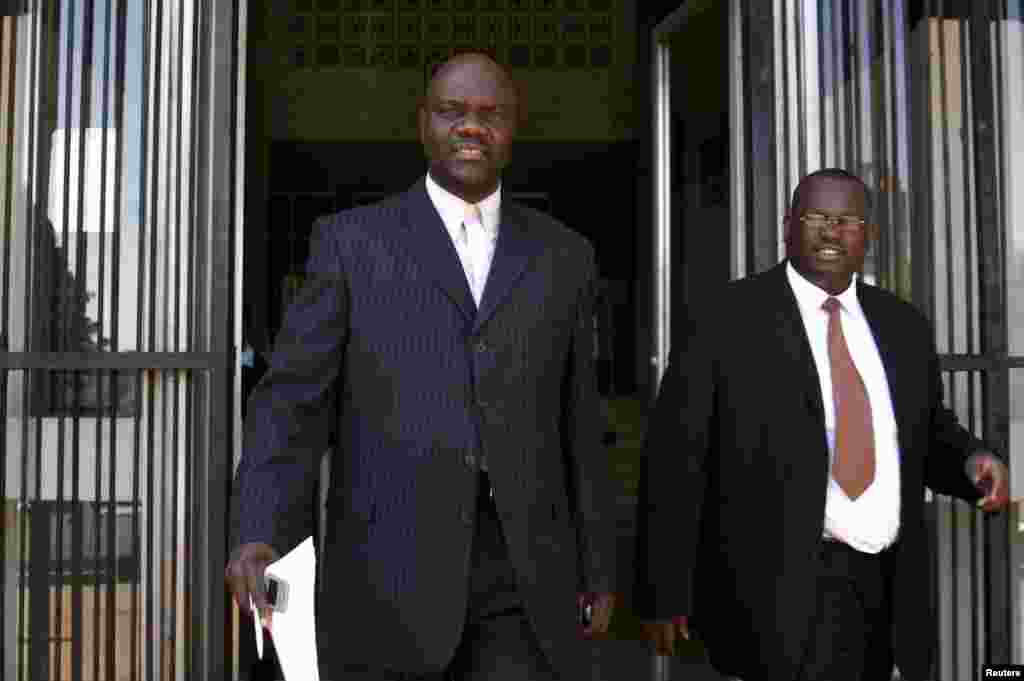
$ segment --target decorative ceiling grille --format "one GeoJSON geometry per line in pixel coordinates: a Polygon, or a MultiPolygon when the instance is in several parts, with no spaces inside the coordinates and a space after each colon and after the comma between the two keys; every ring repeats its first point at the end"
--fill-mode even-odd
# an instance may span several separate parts
{"type": "Polygon", "coordinates": [[[289,66],[300,69],[343,67],[398,69],[427,69],[459,52],[482,51],[513,68],[557,69],[604,69],[614,65],[617,0],[295,0],[287,25],[286,40],[289,66]]]}

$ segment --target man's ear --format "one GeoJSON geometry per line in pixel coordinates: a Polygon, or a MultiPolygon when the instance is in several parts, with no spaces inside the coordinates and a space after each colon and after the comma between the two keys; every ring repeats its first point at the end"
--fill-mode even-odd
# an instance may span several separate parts
{"type": "Polygon", "coordinates": [[[793,220],[791,220],[790,215],[787,214],[783,216],[783,225],[784,229],[783,232],[784,242],[788,244],[792,236],[792,226],[793,220]]]}
{"type": "Polygon", "coordinates": [[[426,142],[427,113],[426,106],[426,101],[423,99],[417,109],[417,131],[421,144],[425,144],[426,142]]]}

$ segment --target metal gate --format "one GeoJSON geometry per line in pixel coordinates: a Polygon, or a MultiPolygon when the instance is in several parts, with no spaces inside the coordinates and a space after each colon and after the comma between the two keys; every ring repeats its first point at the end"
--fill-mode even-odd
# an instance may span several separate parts
{"type": "Polygon", "coordinates": [[[234,2],[192,0],[25,0],[5,3],[0,23],[0,346],[0,488],[3,492],[0,557],[0,677],[11,680],[135,680],[224,677],[230,660],[227,601],[223,586],[226,539],[226,500],[235,446],[234,376],[239,235],[238,146],[239,9],[234,2]]]}

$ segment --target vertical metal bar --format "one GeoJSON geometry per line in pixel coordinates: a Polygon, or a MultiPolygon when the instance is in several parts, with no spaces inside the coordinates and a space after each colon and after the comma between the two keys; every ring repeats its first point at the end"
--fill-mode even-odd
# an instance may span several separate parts
{"type": "MultiPolygon", "coordinates": [[[[104,450],[103,425],[106,399],[116,403],[117,392],[112,390],[108,394],[105,390],[107,374],[97,369],[94,376],[97,394],[97,405],[95,417],[94,466],[93,545],[92,550],[93,574],[93,615],[92,622],[93,642],[91,674],[93,679],[100,679],[102,629],[103,625],[101,617],[103,584],[103,550],[114,553],[114,539],[109,534],[105,547],[101,542],[106,518],[102,513],[104,497],[102,489],[103,458],[104,450]]],[[[110,120],[112,25],[115,6],[112,2],[100,5],[104,8],[102,52],[103,56],[101,87],[100,120],[102,130],[100,144],[100,188],[98,225],[99,233],[97,279],[97,323],[98,351],[103,352],[106,330],[106,276],[107,258],[106,237],[110,159],[108,151],[110,120]]],[[[108,612],[107,617],[112,619],[114,613],[108,612]]]]}
{"type": "Polygon", "coordinates": [[[803,0],[793,0],[793,21],[795,25],[795,33],[793,43],[795,54],[794,72],[797,78],[796,85],[796,104],[795,108],[796,126],[796,152],[795,175],[797,179],[806,174],[808,169],[807,118],[808,109],[807,94],[803,87],[807,80],[807,71],[805,61],[804,32],[803,0]]]}
{"type": "MultiPolygon", "coordinates": [[[[173,348],[180,351],[181,331],[182,271],[184,264],[182,257],[182,244],[187,243],[182,214],[182,199],[189,196],[190,185],[186,178],[183,160],[183,153],[185,85],[186,81],[184,75],[186,59],[184,35],[187,29],[184,12],[179,7],[178,44],[176,122],[176,158],[177,166],[171,177],[176,178],[176,199],[174,204],[173,223],[176,227],[173,296],[173,335],[173,348]]],[[[178,559],[180,541],[178,523],[180,508],[178,489],[181,472],[179,449],[181,445],[179,427],[181,417],[179,393],[180,389],[181,372],[173,372],[169,394],[173,396],[170,415],[173,425],[170,447],[173,454],[172,483],[167,488],[172,490],[170,546],[175,559],[170,560],[171,605],[169,621],[172,630],[167,634],[175,638],[181,614],[178,610],[178,559]]],[[[169,664],[169,676],[175,679],[177,668],[177,650],[172,652],[169,664]]],[[[190,62],[193,55],[188,55],[190,62]]]]}
{"type": "MultiPolygon", "coordinates": [[[[40,83],[44,82],[40,75],[49,56],[46,39],[50,32],[44,29],[47,23],[44,12],[34,9],[29,27],[29,56],[27,93],[29,98],[27,121],[28,133],[27,165],[30,181],[26,191],[26,220],[30,233],[25,240],[26,281],[32,282],[37,275],[33,259],[37,210],[33,202],[38,188],[38,148],[41,142],[36,113],[49,93],[40,83]]],[[[27,408],[23,410],[21,422],[21,476],[19,506],[20,535],[29,539],[20,543],[19,568],[19,623],[45,621],[46,613],[36,613],[37,598],[31,600],[26,582],[31,578],[28,567],[31,510],[29,486],[30,456],[30,386],[36,376],[27,371],[23,373],[21,404],[27,408]]],[[[18,645],[18,668],[27,671],[28,678],[38,678],[38,673],[45,673],[47,657],[44,648],[41,656],[35,628],[30,626],[25,633],[28,645],[18,645]]],[[[31,304],[26,304],[24,310],[25,347],[31,349],[35,340],[31,328],[31,304]]],[[[37,291],[39,287],[29,287],[29,293],[37,291]]]]}
{"type": "MultiPolygon", "coordinates": [[[[227,595],[223,585],[223,571],[226,558],[226,498],[230,483],[232,370],[212,370],[205,390],[197,392],[197,406],[202,419],[200,439],[210,446],[195,462],[196,508],[201,510],[193,537],[196,554],[192,584],[197,603],[192,626],[205,634],[193,638],[193,669],[200,679],[223,677],[231,653],[226,633],[230,626],[227,595]]],[[[200,171],[198,224],[205,230],[213,264],[232,263],[232,230],[224,228],[232,222],[236,207],[233,189],[236,131],[238,16],[235,5],[218,3],[209,7],[198,40],[201,66],[199,70],[201,105],[197,110],[200,171]]],[[[208,309],[203,316],[211,321],[209,332],[211,350],[227,358],[231,350],[233,267],[213,267],[207,278],[211,285],[208,309]]]]}
{"type": "MultiPolygon", "coordinates": [[[[57,290],[57,305],[60,325],[60,336],[55,349],[66,352],[72,349],[72,339],[77,329],[76,285],[72,278],[70,216],[71,212],[72,168],[72,144],[75,127],[73,118],[76,29],[79,4],[77,0],[71,0],[58,11],[65,14],[65,27],[58,19],[57,36],[67,36],[65,49],[60,52],[64,63],[64,73],[57,75],[64,78],[64,101],[63,168],[61,226],[61,247],[54,246],[52,276],[57,290]]],[[[65,485],[67,423],[69,402],[68,389],[74,376],[73,372],[53,372],[51,403],[43,408],[56,411],[57,428],[56,465],[57,474],[54,506],[56,583],[48,588],[55,597],[55,608],[52,616],[55,633],[52,654],[57,675],[63,672],[64,600],[66,569],[64,562],[64,536],[68,507],[65,502],[65,485]]],[[[80,133],[78,152],[82,153],[82,137],[80,133]]]]}
{"type": "MultiPolygon", "coordinates": [[[[243,347],[243,326],[244,256],[246,252],[245,235],[246,230],[245,215],[248,198],[245,192],[246,147],[247,82],[248,18],[247,3],[241,3],[238,9],[238,35],[236,81],[237,97],[237,111],[235,125],[237,132],[235,166],[239,170],[234,187],[236,204],[235,229],[235,345],[240,351],[243,347]]],[[[234,444],[236,459],[241,455],[243,438],[242,425],[242,372],[240,358],[235,363],[235,382],[233,390],[235,396],[234,425],[234,444]]],[[[611,384],[613,391],[617,381],[617,375],[613,341],[611,345],[613,354],[611,360],[612,373],[611,384]]],[[[258,342],[253,338],[249,338],[250,344],[255,346],[258,342]]],[[[337,210],[337,195],[332,210],[337,210]]],[[[250,315],[250,335],[253,320],[250,315]]]]}
{"type": "MultiPolygon", "coordinates": [[[[51,554],[52,521],[56,518],[45,505],[37,501],[29,508],[30,530],[26,535],[30,546],[28,550],[36,567],[28,573],[29,588],[34,593],[30,598],[30,614],[31,618],[28,649],[29,657],[27,668],[29,679],[44,679],[50,676],[49,632],[50,616],[49,608],[50,582],[49,567],[52,559],[51,554]]],[[[23,569],[28,568],[23,563],[23,569]]]]}
{"type": "MultiPolygon", "coordinates": [[[[75,306],[81,310],[76,315],[74,350],[78,350],[80,345],[88,344],[86,295],[88,242],[85,235],[86,197],[85,191],[86,161],[89,150],[88,143],[97,141],[85,135],[92,127],[93,63],[95,11],[95,0],[83,0],[81,76],[78,84],[80,102],[79,121],[78,170],[76,243],[75,306]]],[[[70,630],[71,639],[70,660],[72,681],[81,681],[83,668],[83,546],[83,507],[81,503],[81,453],[80,448],[81,422],[81,393],[85,384],[86,374],[78,371],[70,373],[74,389],[72,411],[71,515],[71,577],[70,630]]],[[[98,225],[99,234],[102,239],[102,225],[98,225]]]]}
{"type": "Polygon", "coordinates": [[[893,201],[896,172],[894,161],[894,149],[896,145],[891,124],[895,113],[895,88],[893,76],[894,49],[892,8],[889,0],[880,0],[875,7],[875,18],[873,36],[874,53],[881,67],[877,86],[882,94],[878,105],[873,108],[873,126],[876,131],[874,149],[878,171],[875,180],[876,200],[874,204],[875,212],[882,215],[884,227],[877,242],[877,263],[876,274],[878,283],[894,291],[898,290],[895,244],[899,236],[899,226],[893,222],[893,201]]]}
{"type": "MultiPolygon", "coordinates": [[[[126,48],[128,16],[130,5],[122,0],[111,6],[111,12],[116,11],[114,98],[114,128],[119,131],[115,143],[113,178],[114,182],[112,214],[111,331],[111,351],[116,352],[120,349],[120,314],[122,193],[124,189],[124,171],[125,141],[124,128],[127,85],[126,78],[127,52],[126,48]]],[[[116,557],[119,547],[116,523],[117,519],[116,507],[113,502],[117,495],[117,487],[119,452],[118,441],[118,421],[122,376],[117,370],[109,373],[110,402],[107,411],[110,452],[107,483],[111,502],[106,519],[106,535],[108,539],[106,602],[105,669],[106,679],[115,678],[115,656],[117,636],[115,575],[117,571],[116,557]]],[[[137,544],[133,544],[130,550],[135,551],[137,544]]]]}
{"type": "MultiPolygon", "coordinates": [[[[978,589],[982,586],[979,582],[980,574],[978,555],[979,543],[979,529],[978,525],[979,513],[976,509],[968,509],[968,543],[970,548],[969,559],[970,637],[969,660],[969,669],[979,669],[978,655],[980,651],[979,628],[983,619],[979,610],[981,599],[978,589]]],[[[977,432],[976,421],[981,419],[977,409],[976,388],[978,372],[970,371],[968,375],[969,386],[968,397],[968,428],[973,432],[977,432]]]]}
{"type": "Polygon", "coordinates": [[[132,440],[131,474],[132,484],[131,498],[133,511],[131,532],[134,561],[139,565],[139,573],[132,578],[131,589],[130,629],[128,633],[131,667],[130,680],[135,681],[139,678],[139,663],[142,653],[140,642],[140,630],[143,624],[140,608],[141,583],[145,570],[142,556],[141,523],[139,515],[144,512],[141,499],[142,482],[141,478],[142,458],[142,413],[146,405],[144,398],[144,371],[140,370],[135,373],[134,389],[136,410],[132,420],[133,435],[132,440]]]}
{"type": "Polygon", "coordinates": [[[836,148],[839,133],[836,119],[837,103],[837,86],[840,81],[835,56],[836,46],[842,42],[836,22],[835,3],[822,3],[819,8],[818,21],[818,34],[819,38],[818,55],[820,77],[819,98],[821,103],[819,128],[820,166],[825,167],[836,167],[836,148]]]}
{"type": "MultiPolygon", "coordinates": [[[[157,351],[160,334],[156,325],[159,300],[159,238],[160,204],[168,200],[169,178],[161,177],[163,138],[166,129],[164,99],[165,61],[164,38],[167,22],[163,0],[155,0],[151,6],[155,11],[150,24],[153,43],[150,66],[146,72],[151,80],[148,88],[152,98],[152,106],[145,120],[153,125],[147,140],[151,147],[151,157],[148,164],[150,196],[148,242],[149,250],[147,343],[149,351],[157,351]]],[[[159,593],[155,556],[158,549],[155,524],[158,506],[155,480],[158,463],[156,457],[156,384],[159,378],[156,372],[147,372],[143,376],[147,396],[146,403],[145,465],[146,469],[145,540],[145,612],[144,625],[146,648],[143,652],[146,679],[156,678],[154,668],[156,629],[154,617],[159,602],[154,596],[159,593]]]]}
{"type": "MultiPolygon", "coordinates": [[[[175,133],[181,127],[180,106],[181,63],[184,57],[180,48],[181,38],[178,30],[183,9],[180,3],[167,6],[166,28],[168,48],[162,75],[167,84],[160,90],[166,89],[168,114],[160,129],[167,137],[162,183],[164,187],[162,273],[162,311],[160,349],[171,350],[174,341],[171,335],[176,308],[171,287],[174,277],[172,266],[177,247],[175,213],[180,197],[181,184],[179,147],[175,133]]],[[[173,640],[172,635],[174,616],[174,582],[167,578],[171,568],[168,554],[174,550],[169,540],[173,533],[174,522],[169,516],[169,510],[173,503],[173,483],[169,478],[169,470],[174,467],[174,451],[169,448],[169,421],[174,395],[170,389],[173,371],[162,371],[158,374],[161,387],[160,393],[159,482],[158,490],[159,508],[159,531],[153,542],[156,552],[156,579],[150,583],[160,597],[149,601],[159,603],[155,625],[155,649],[151,658],[155,658],[158,676],[163,676],[171,666],[174,650],[168,650],[166,643],[173,640]]],[[[156,383],[157,375],[152,375],[152,383],[156,383]]],[[[154,430],[155,424],[151,423],[149,429],[154,430]]]]}
{"type": "Polygon", "coordinates": [[[744,56],[743,45],[743,8],[740,0],[729,0],[729,79],[730,159],[731,252],[731,277],[738,278],[745,276],[748,270],[747,248],[748,244],[746,205],[746,158],[745,93],[743,83],[744,56]]]}
{"type": "Polygon", "coordinates": [[[922,177],[921,183],[912,194],[912,210],[908,223],[911,227],[912,269],[912,296],[915,303],[930,319],[935,319],[935,283],[934,279],[935,243],[934,235],[935,223],[934,211],[935,189],[930,173],[935,163],[932,132],[934,127],[931,98],[930,53],[930,6],[923,9],[919,27],[910,27],[916,34],[913,46],[913,57],[909,65],[911,94],[914,105],[911,110],[914,114],[913,123],[910,127],[910,138],[912,151],[907,177],[922,177]]]}
{"type": "MultiPolygon", "coordinates": [[[[248,4],[243,2],[239,4],[236,26],[237,37],[236,52],[237,66],[235,71],[236,105],[235,128],[236,132],[234,161],[236,172],[234,189],[235,211],[235,229],[234,233],[235,263],[234,278],[235,352],[233,396],[234,455],[229,477],[235,472],[234,464],[241,456],[243,439],[242,420],[243,399],[242,390],[242,371],[240,360],[244,332],[252,333],[252,316],[250,315],[250,329],[243,329],[244,257],[246,251],[245,234],[245,215],[248,198],[245,191],[246,166],[246,134],[248,47],[248,4]]],[[[229,649],[229,659],[223,670],[235,677],[238,673],[238,619],[236,609],[228,606],[227,612],[233,623],[232,634],[224,646],[229,649]]],[[[614,356],[611,363],[612,371],[611,384],[614,388],[616,380],[614,356]]],[[[249,338],[249,342],[255,346],[257,340],[249,338]]]]}
{"type": "MultiPolygon", "coordinates": [[[[11,272],[11,240],[14,211],[13,200],[14,177],[16,170],[14,163],[14,123],[17,80],[19,76],[17,57],[19,47],[17,19],[9,17],[0,21],[0,55],[8,54],[10,58],[0,63],[0,87],[3,93],[0,102],[7,102],[3,114],[6,120],[5,153],[2,159],[5,181],[0,190],[4,193],[0,203],[5,209],[0,221],[3,238],[2,252],[3,264],[3,281],[0,292],[0,352],[7,352],[9,348],[9,336],[11,272]]],[[[8,404],[9,372],[5,370],[0,373],[0,423],[4,423],[5,431],[0,436],[0,490],[3,490],[4,505],[2,511],[5,517],[0,530],[0,636],[6,636],[9,618],[13,617],[14,608],[8,603],[7,593],[9,557],[7,552],[8,532],[15,532],[13,524],[9,525],[6,519],[9,498],[7,472],[9,454],[7,428],[9,424],[8,404]]],[[[0,645],[0,670],[7,670],[11,653],[8,645],[0,645]]],[[[14,511],[14,518],[21,514],[14,511]]],[[[19,641],[16,647],[21,648],[19,641]]]]}
{"type": "MultiPolygon", "coordinates": [[[[203,98],[201,80],[204,61],[202,50],[205,44],[203,37],[204,14],[197,6],[190,28],[193,46],[190,97],[192,117],[189,129],[189,157],[194,159],[189,176],[188,194],[189,198],[187,228],[189,300],[194,302],[188,308],[186,322],[186,346],[188,350],[205,349],[201,336],[204,326],[202,322],[203,312],[207,307],[206,286],[201,285],[202,259],[203,250],[200,246],[201,227],[200,188],[200,171],[205,165],[200,155],[203,142],[199,120],[203,98]]],[[[186,454],[183,474],[185,508],[190,510],[183,529],[184,565],[195,566],[203,553],[196,549],[196,531],[202,532],[203,523],[197,521],[195,510],[201,497],[197,486],[200,476],[196,453],[204,451],[205,432],[202,426],[201,410],[204,405],[203,385],[206,377],[203,373],[189,375],[184,407],[186,428],[186,454]]],[[[198,594],[197,581],[205,579],[204,571],[194,568],[183,570],[183,590],[188,596],[184,601],[183,619],[185,632],[191,632],[195,626],[203,626],[216,619],[207,617],[202,606],[202,596],[198,594]]],[[[205,664],[204,654],[215,655],[216,647],[208,653],[194,635],[184,641],[184,669],[199,669],[199,678],[213,678],[212,673],[207,675],[200,665],[205,664]]]]}
{"type": "Polygon", "coordinates": [[[893,194],[893,205],[892,222],[895,235],[897,289],[904,298],[911,299],[913,287],[912,263],[922,255],[913,248],[912,223],[913,210],[909,197],[914,185],[914,176],[911,172],[912,148],[908,102],[910,87],[910,68],[909,63],[911,46],[909,39],[908,12],[905,0],[889,0],[892,14],[891,27],[893,42],[892,78],[894,106],[892,110],[891,128],[893,132],[893,172],[894,180],[890,189],[893,194]]]}
{"type": "Polygon", "coordinates": [[[834,158],[830,161],[830,165],[842,168],[849,167],[849,131],[850,127],[848,118],[850,85],[848,79],[849,73],[848,60],[848,47],[850,40],[846,18],[848,14],[845,0],[830,4],[831,19],[835,38],[833,42],[834,78],[833,92],[835,137],[834,144],[834,158]]]}
{"type": "MultiPolygon", "coordinates": [[[[974,215],[971,204],[972,190],[972,166],[965,162],[963,177],[964,215],[963,230],[964,246],[963,250],[965,287],[964,285],[965,351],[973,355],[977,350],[975,343],[976,331],[974,303],[976,287],[975,268],[976,255],[973,237],[974,215]]],[[[968,511],[967,533],[966,542],[969,549],[968,564],[968,600],[967,623],[970,629],[969,638],[971,644],[967,652],[967,669],[975,669],[978,647],[977,624],[979,620],[977,584],[976,527],[976,512],[968,511]]],[[[961,137],[963,159],[970,159],[973,155],[973,138],[970,123],[973,117],[970,102],[974,85],[970,65],[971,38],[965,20],[959,20],[958,25],[960,47],[959,51],[962,87],[959,105],[965,119],[964,132],[961,137]]],[[[966,372],[967,426],[973,430],[975,413],[974,372],[966,372]]],[[[959,0],[956,14],[961,17],[966,15],[966,2],[959,0]]],[[[957,630],[958,637],[952,643],[956,650],[960,649],[959,626],[957,630]]]]}
{"type": "MultiPolygon", "coordinates": [[[[777,85],[782,94],[777,103],[777,126],[775,132],[777,145],[776,152],[776,163],[779,168],[779,181],[776,189],[779,200],[784,203],[794,175],[792,168],[793,159],[791,139],[791,129],[794,123],[790,108],[795,105],[791,102],[792,94],[790,70],[792,66],[790,55],[793,48],[789,33],[790,8],[789,4],[791,0],[776,0],[779,11],[777,20],[778,32],[776,36],[776,53],[778,60],[778,68],[776,72],[777,85]]],[[[774,222],[776,241],[778,230],[778,216],[774,222]]]]}
{"type": "MultiPolygon", "coordinates": [[[[7,123],[4,143],[6,152],[2,161],[6,170],[4,185],[0,189],[3,193],[3,205],[6,209],[0,220],[4,236],[2,248],[2,255],[4,266],[3,284],[0,291],[0,309],[2,316],[0,331],[0,345],[3,351],[7,351],[9,347],[11,300],[11,239],[14,216],[14,178],[17,171],[14,160],[15,136],[15,107],[17,82],[20,72],[17,57],[19,47],[17,19],[5,18],[2,24],[3,37],[0,41],[0,54],[10,54],[11,58],[1,65],[2,69],[1,75],[6,105],[4,113],[7,123]]],[[[0,612],[4,611],[0,600],[0,612]]],[[[0,662],[0,669],[4,668],[0,662]]]]}
{"type": "MultiPolygon", "coordinates": [[[[913,162],[910,173],[920,172],[924,178],[919,191],[914,194],[916,204],[911,225],[913,238],[913,298],[918,307],[931,319],[935,320],[934,271],[934,209],[935,191],[930,176],[924,176],[934,167],[932,130],[933,124],[931,100],[930,47],[930,21],[933,0],[927,0],[922,8],[920,23],[917,27],[909,26],[909,32],[917,34],[914,43],[910,82],[916,115],[911,131],[912,156],[913,162]]],[[[934,649],[941,657],[941,609],[940,586],[941,554],[937,546],[929,562],[932,605],[936,615],[932,631],[934,649]]],[[[931,537],[939,539],[939,519],[941,500],[929,493],[926,515],[931,537]]],[[[936,659],[935,674],[942,675],[941,659],[936,659]]]]}
{"type": "MultiPolygon", "coordinates": [[[[155,277],[154,260],[146,247],[155,238],[155,222],[157,215],[155,204],[158,188],[156,176],[159,124],[153,120],[159,117],[159,60],[154,53],[154,42],[159,47],[161,26],[160,19],[162,4],[147,2],[144,9],[143,55],[141,61],[141,144],[138,252],[139,258],[137,285],[139,293],[136,346],[139,351],[152,350],[153,330],[147,323],[147,314],[156,303],[149,285],[155,277]]],[[[142,503],[142,467],[145,460],[147,474],[152,475],[152,449],[143,450],[148,441],[142,427],[144,417],[148,425],[152,426],[152,402],[146,372],[138,371],[135,375],[136,412],[133,419],[132,498],[134,510],[132,526],[133,545],[140,568],[140,575],[132,582],[131,651],[131,681],[138,681],[140,662],[145,660],[144,678],[151,679],[150,657],[144,648],[151,640],[151,604],[146,593],[142,593],[142,580],[146,579],[147,589],[152,586],[150,533],[147,531],[145,556],[143,561],[142,526],[138,513],[145,513],[146,530],[152,522],[151,507],[142,503]],[[141,612],[140,595],[147,601],[145,616],[141,612]],[[146,635],[139,641],[144,626],[146,635]]]]}
{"type": "Polygon", "coordinates": [[[859,25],[857,7],[860,0],[844,0],[844,18],[848,43],[845,56],[845,66],[848,74],[847,79],[845,109],[847,134],[846,138],[847,150],[846,163],[848,168],[856,171],[858,175],[862,175],[860,145],[861,136],[860,131],[861,126],[859,114],[860,72],[859,45],[858,47],[859,25]]]}
{"type": "MultiPolygon", "coordinates": [[[[651,390],[652,398],[658,394],[660,383],[667,366],[671,344],[672,294],[671,284],[672,264],[671,218],[672,212],[671,176],[672,164],[671,81],[671,48],[659,30],[655,29],[652,36],[653,64],[652,84],[654,119],[653,143],[654,155],[654,194],[652,198],[654,207],[653,267],[654,283],[653,317],[654,323],[651,390]]],[[[666,678],[667,659],[660,655],[652,655],[651,680],[660,681],[666,678]]]]}
{"type": "Polygon", "coordinates": [[[844,167],[861,171],[856,167],[859,162],[858,143],[859,138],[856,100],[857,102],[858,82],[857,53],[855,40],[857,35],[854,5],[858,0],[844,0],[842,17],[844,28],[843,63],[845,71],[844,104],[845,157],[843,161],[844,167]]]}
{"type": "Polygon", "coordinates": [[[662,37],[657,35],[652,40],[654,72],[653,76],[654,112],[654,188],[655,231],[654,238],[654,318],[655,324],[652,385],[655,395],[667,365],[670,344],[672,302],[671,291],[671,224],[672,206],[671,183],[671,154],[672,140],[671,117],[671,58],[670,47],[662,41],[662,37]]]}
{"type": "MultiPolygon", "coordinates": [[[[973,162],[975,181],[975,211],[978,227],[980,310],[982,322],[982,350],[988,354],[1004,357],[1009,348],[1006,289],[1006,267],[1001,224],[998,220],[997,167],[994,102],[988,87],[974,87],[972,96],[973,132],[975,143],[973,162]]],[[[985,545],[987,549],[985,564],[985,612],[987,632],[983,657],[986,662],[1010,662],[1012,628],[1009,531],[1008,514],[999,514],[985,519],[985,545]]],[[[977,0],[970,4],[971,70],[973,83],[992,84],[993,62],[991,35],[992,25],[1001,13],[993,0],[977,0]]],[[[987,442],[999,450],[1008,452],[1010,419],[1009,372],[1004,370],[987,372],[984,393],[985,410],[988,416],[984,435],[987,442]]]]}
{"type": "MultiPolygon", "coordinates": [[[[47,154],[40,154],[39,149],[49,149],[49,144],[38,118],[38,111],[49,111],[53,96],[50,73],[54,70],[50,65],[53,54],[49,41],[55,8],[52,4],[46,12],[37,8],[32,15],[29,52],[31,61],[27,91],[29,95],[27,164],[30,181],[26,193],[26,222],[30,229],[25,242],[26,280],[37,284],[30,287],[29,293],[39,290],[39,267],[34,258],[40,209],[36,202],[45,205],[48,188],[41,178],[48,177],[49,162],[47,154]]],[[[30,570],[28,561],[30,537],[28,542],[22,542],[19,566],[20,623],[29,622],[27,646],[19,646],[19,668],[27,671],[29,679],[47,673],[49,654],[44,638],[41,642],[39,630],[42,622],[43,636],[48,636],[48,584],[38,585],[39,574],[30,570]]],[[[32,419],[32,401],[31,384],[41,380],[40,374],[25,372],[22,393],[22,404],[26,406],[22,420],[21,537],[29,537],[33,498],[39,499],[38,491],[30,488],[38,482],[38,472],[32,477],[32,450],[37,449],[40,438],[39,418],[32,419]]],[[[32,348],[38,342],[32,328],[32,304],[24,306],[24,328],[26,332],[26,347],[32,348]]],[[[30,554],[37,558],[40,554],[30,554]]]]}
{"type": "MultiPolygon", "coordinates": [[[[950,136],[948,84],[949,52],[945,20],[940,18],[938,22],[939,62],[939,88],[941,105],[942,175],[944,183],[945,245],[947,267],[945,289],[947,325],[946,331],[948,352],[956,352],[956,290],[953,241],[954,237],[950,136]]],[[[951,518],[949,533],[951,560],[949,568],[951,589],[950,618],[950,631],[948,637],[940,637],[940,650],[947,646],[950,652],[950,665],[954,675],[958,674],[960,665],[958,648],[956,644],[959,628],[959,590],[956,578],[958,573],[959,535],[957,508],[946,502],[951,518]],[[945,641],[949,646],[941,645],[945,641]]],[[[948,395],[950,408],[956,411],[957,399],[956,375],[951,372],[948,395]]],[[[945,0],[940,0],[940,17],[945,17],[945,0]]]]}
{"type": "Polygon", "coordinates": [[[772,2],[743,3],[744,69],[744,88],[746,95],[746,168],[748,232],[751,236],[748,254],[748,272],[764,271],[778,262],[778,225],[781,215],[778,211],[778,176],[775,135],[776,119],[774,25],[774,10],[772,2]]]}

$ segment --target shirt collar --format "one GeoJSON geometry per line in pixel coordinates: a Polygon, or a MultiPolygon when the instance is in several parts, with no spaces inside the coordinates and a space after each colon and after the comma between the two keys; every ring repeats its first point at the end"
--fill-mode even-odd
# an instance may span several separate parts
{"type": "Polygon", "coordinates": [[[854,273],[849,286],[840,294],[833,296],[808,280],[787,260],[786,270],[788,279],[802,313],[805,314],[822,311],[822,306],[829,297],[836,297],[840,302],[842,309],[851,314],[860,314],[860,308],[857,290],[858,275],[854,273]]]}
{"type": "MultiPolygon", "coordinates": [[[[426,176],[426,190],[430,199],[437,210],[450,234],[455,238],[459,231],[466,212],[467,202],[441,187],[428,172],[426,176]]],[[[481,213],[483,227],[492,237],[496,237],[500,220],[501,192],[501,183],[496,190],[477,204],[481,213]]]]}

